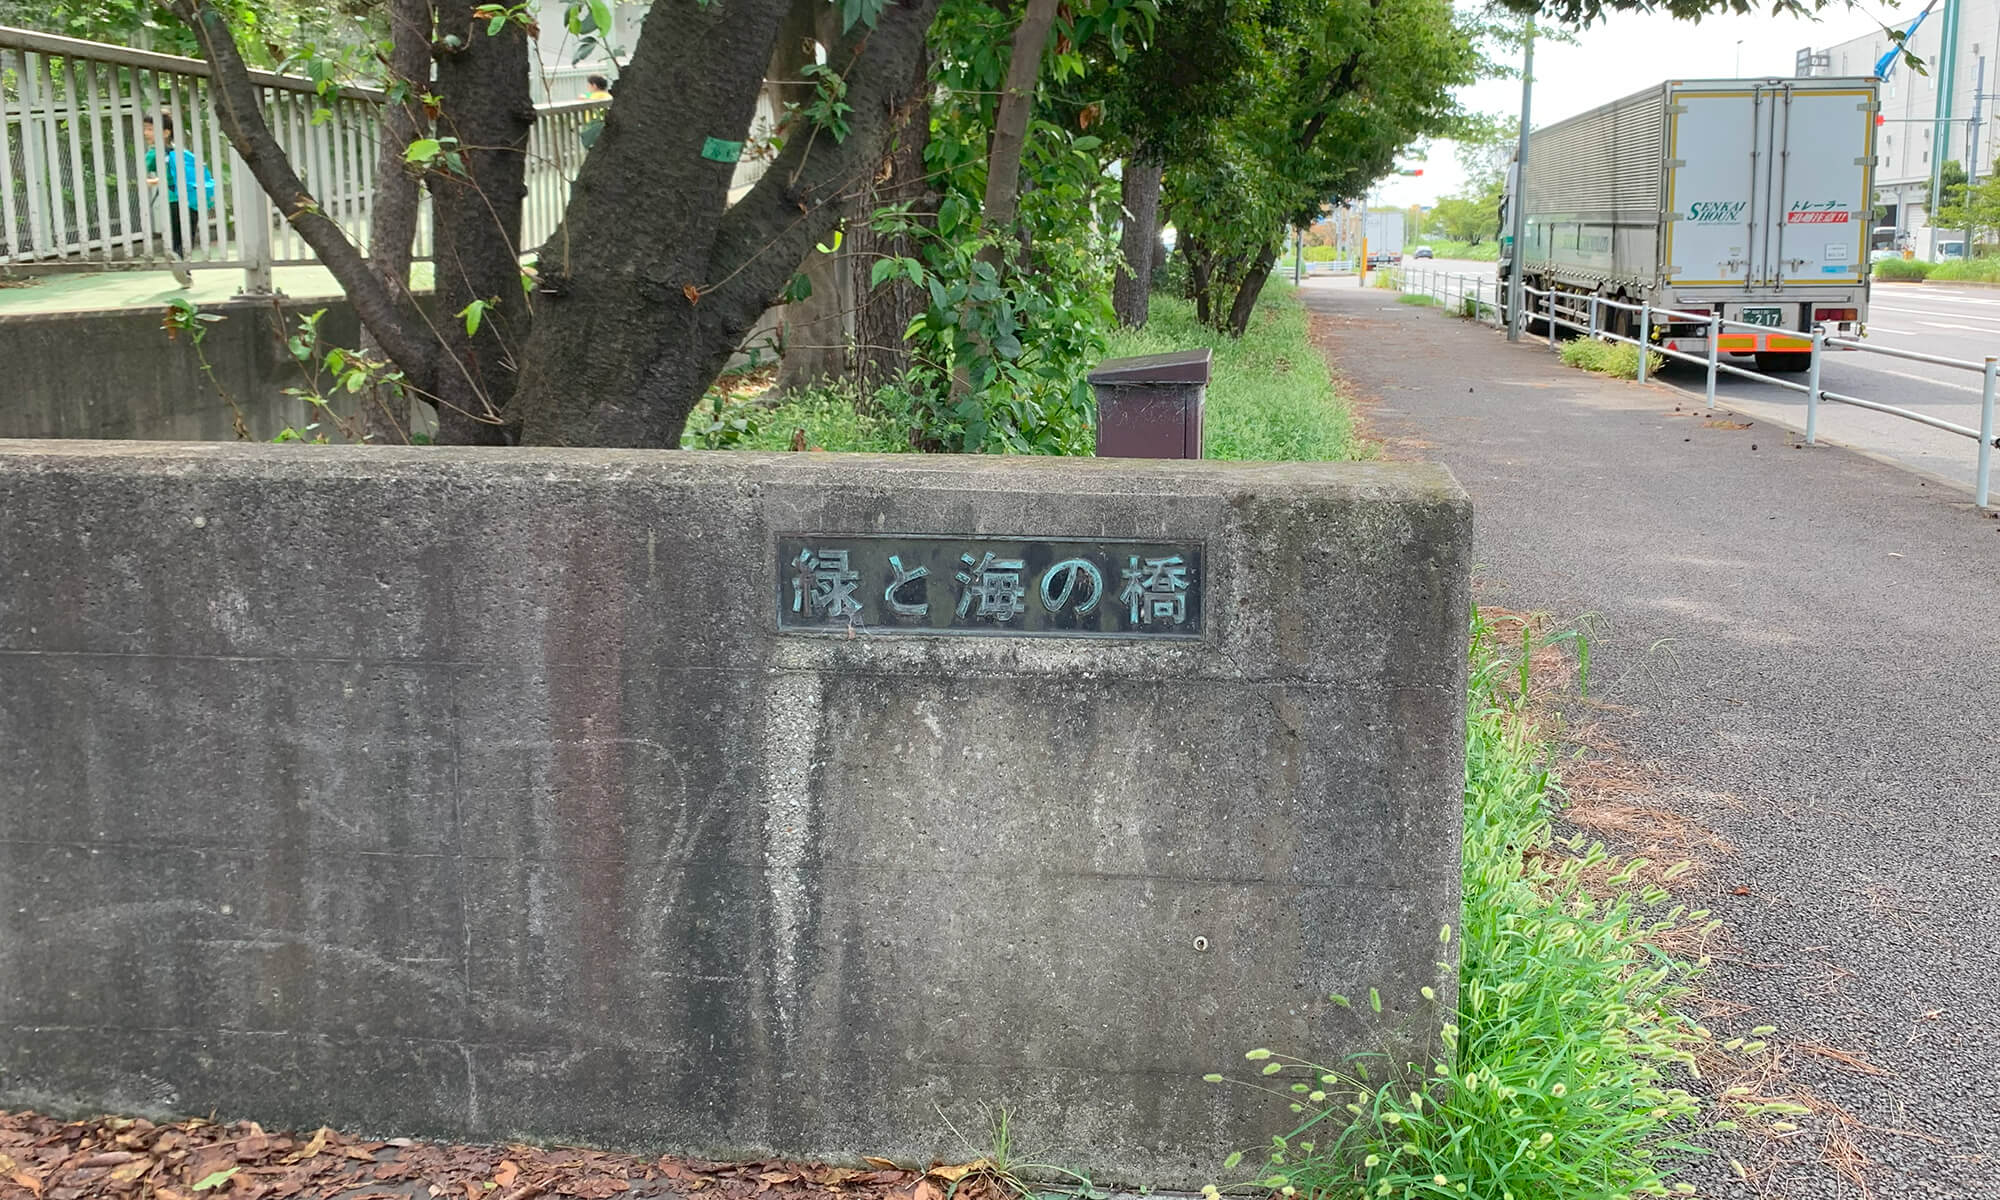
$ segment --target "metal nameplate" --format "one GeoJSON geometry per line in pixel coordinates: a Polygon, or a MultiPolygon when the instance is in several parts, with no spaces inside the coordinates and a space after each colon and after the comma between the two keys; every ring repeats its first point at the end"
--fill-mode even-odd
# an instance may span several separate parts
{"type": "Polygon", "coordinates": [[[1039,539],[866,534],[786,534],[777,538],[775,599],[778,631],[823,634],[1020,636],[1198,640],[1203,631],[1205,570],[1203,543],[1099,539],[1039,539]]]}

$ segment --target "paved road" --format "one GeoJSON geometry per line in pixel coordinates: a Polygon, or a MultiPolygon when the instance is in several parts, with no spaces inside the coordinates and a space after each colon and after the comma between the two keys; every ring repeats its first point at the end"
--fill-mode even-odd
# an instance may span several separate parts
{"type": "MultiPolygon", "coordinates": [[[[1978,363],[1987,355],[2000,355],[2000,289],[1892,283],[1875,285],[1867,341],[1885,347],[1978,363]]],[[[1823,366],[1822,385],[1829,390],[1902,407],[1976,429],[1980,424],[1981,376],[1978,372],[1848,351],[1831,356],[1823,366]]],[[[1973,487],[1977,457],[1975,441],[1901,418],[1831,403],[1822,409],[1818,435],[1831,442],[1881,457],[1968,490],[1973,487]]],[[[1724,372],[1718,383],[1718,397],[1732,409],[1800,431],[1806,423],[1805,396],[1764,378],[1747,379],[1724,372]]],[[[1670,362],[1664,381],[1692,395],[1705,394],[1705,372],[1699,367],[1670,362]]],[[[1427,264],[1408,259],[1407,267],[1493,279],[1494,264],[1447,260],[1427,264]]],[[[1776,378],[1803,385],[1804,375],[1783,375],[1776,378]]],[[[1737,365],[1748,368],[1750,360],[1735,360],[1737,365]]]]}
{"type": "Polygon", "coordinates": [[[1374,406],[1368,422],[1394,448],[1446,462],[1474,498],[1480,601],[1594,621],[1592,678],[1612,734],[1655,773],[1644,799],[1701,822],[1732,845],[1684,898],[1712,908],[1731,929],[1709,984],[1713,1028],[1733,1033],[1775,1023],[1791,1081],[1853,1115],[1854,1126],[1814,1116],[1791,1141],[1725,1147],[1753,1170],[1755,1185],[1742,1184],[1719,1158],[1696,1168],[1703,1196],[1856,1199],[1864,1194],[1823,1162],[1836,1129],[1867,1154],[1873,1196],[1968,1200],[2000,1194],[2000,686],[2000,526],[1954,490],[1840,449],[1794,450],[1762,422],[1734,430],[1676,411],[1673,391],[1582,375],[1532,346],[1508,346],[1497,332],[1346,286],[1310,284],[1303,294],[1325,323],[1335,365],[1374,406]]]}

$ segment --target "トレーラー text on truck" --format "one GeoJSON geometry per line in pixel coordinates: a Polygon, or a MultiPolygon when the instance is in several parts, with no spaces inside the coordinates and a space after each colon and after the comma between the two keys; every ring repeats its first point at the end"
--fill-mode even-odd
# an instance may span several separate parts
{"type": "MultiPolygon", "coordinates": [[[[1508,204],[1525,195],[1525,234],[1518,254],[1504,243],[1500,277],[1507,280],[1518,260],[1526,285],[1575,297],[1593,296],[1691,313],[1702,320],[1659,318],[1647,330],[1653,343],[1688,353],[1707,353],[1708,314],[1761,327],[1758,331],[1724,328],[1717,350],[1730,355],[1754,356],[1760,370],[1805,370],[1815,328],[1847,338],[1864,335],[1868,304],[1877,80],[1870,78],[1670,81],[1531,133],[1523,188],[1519,169],[1509,170],[1508,204]]],[[[1636,337],[1639,314],[1606,308],[1600,319],[1614,332],[1636,337]]],[[[1529,296],[1522,302],[1530,321],[1547,300],[1529,296]]]]}

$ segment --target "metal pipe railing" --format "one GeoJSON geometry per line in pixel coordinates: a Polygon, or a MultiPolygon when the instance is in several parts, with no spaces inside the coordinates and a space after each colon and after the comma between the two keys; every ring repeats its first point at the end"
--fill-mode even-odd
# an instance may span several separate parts
{"type": "MultiPolygon", "coordinates": [[[[268,292],[273,265],[315,262],[313,253],[258,187],[213,118],[212,73],[207,62],[0,26],[0,156],[0,266],[229,268],[244,270],[245,292],[268,292]],[[153,141],[148,143],[143,126],[154,120],[153,141]],[[166,143],[167,120],[175,135],[166,143]]],[[[321,92],[310,78],[251,71],[267,123],[320,206],[365,250],[370,230],[384,92],[346,85],[321,92]]],[[[557,228],[584,151],[580,131],[608,102],[584,100],[541,106],[528,140],[521,250],[538,245],[557,228]]],[[[414,258],[430,258],[432,249],[428,194],[420,209],[414,258]]]]}
{"type": "MultiPolygon", "coordinates": [[[[1996,432],[1996,394],[2000,394],[2000,355],[1977,362],[1888,347],[1832,336],[1816,326],[1811,332],[1806,383],[1800,384],[1720,361],[1720,340],[1725,331],[1740,330],[1765,336],[1774,332],[1771,326],[1723,318],[1719,312],[1694,313],[1659,306],[1524,285],[1521,320],[1531,316],[1546,323],[1550,349],[1559,347],[1559,330],[1568,329],[1586,337],[1634,346],[1639,349],[1638,382],[1646,382],[1650,353],[1704,368],[1706,405],[1715,407],[1717,380],[1723,372],[1805,394],[1807,410],[1805,442],[1817,445],[1819,406],[1826,401],[1883,413],[1976,441],[1977,447],[1974,494],[1978,507],[1990,506],[1993,449],[2000,448],[2000,432],[1996,432]],[[1827,390],[1822,385],[1821,363],[1828,348],[1867,353],[1950,368],[1977,371],[1982,375],[1980,421],[1978,429],[1910,409],[1827,390]],[[1705,326],[1706,345],[1701,355],[1653,344],[1663,321],[1705,326]],[[1607,311],[1636,313],[1639,337],[1629,337],[1608,329],[1607,311]]],[[[1475,319],[1483,313],[1485,277],[1457,276],[1463,298],[1465,280],[1472,280],[1475,319]]],[[[1501,323],[1512,323],[1518,315],[1500,311],[1496,286],[1495,316],[1501,323]]],[[[1419,268],[1418,278],[1426,281],[1425,295],[1431,295],[1429,275],[1419,268]]],[[[1411,277],[1406,273],[1397,283],[1406,284],[1411,277]]]]}

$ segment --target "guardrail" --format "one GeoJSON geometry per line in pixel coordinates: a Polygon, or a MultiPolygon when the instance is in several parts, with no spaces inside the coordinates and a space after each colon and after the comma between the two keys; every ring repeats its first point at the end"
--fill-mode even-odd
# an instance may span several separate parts
{"type": "MultiPolygon", "coordinates": [[[[262,193],[212,117],[210,67],[203,61],[0,26],[0,266],[156,268],[179,262],[191,268],[241,268],[247,292],[269,292],[272,266],[313,262],[315,256],[262,193]],[[174,151],[186,150],[192,161],[175,174],[189,185],[170,195],[160,181],[171,176],[159,153],[170,120],[174,151]],[[143,125],[152,119],[154,143],[148,143],[143,125]]],[[[383,92],[344,86],[321,95],[311,79],[256,71],[251,73],[267,122],[323,210],[366,248],[373,199],[383,92]]],[[[539,107],[529,138],[521,245],[535,247],[555,230],[566,204],[569,186],[585,154],[579,131],[607,101],[575,101],[539,107]]],[[[428,195],[423,197],[414,249],[420,261],[432,253],[428,195]]]]}
{"type": "MultiPolygon", "coordinates": [[[[1634,346],[1644,351],[1703,367],[1706,375],[1705,403],[1715,405],[1717,379],[1724,372],[1802,394],[1806,397],[1805,444],[1816,445],[1820,404],[1838,403],[1895,416],[1976,441],[1975,504],[1987,508],[1991,497],[1992,452],[2000,443],[1996,428],[1996,393],[2000,393],[2000,356],[1989,355],[1979,362],[1902,350],[1829,335],[1822,330],[1792,331],[1800,342],[1809,342],[1809,363],[1804,384],[1720,361],[1722,334],[1731,328],[1763,336],[1774,332],[1769,326],[1722,318],[1716,312],[1698,313],[1524,286],[1523,326],[1537,319],[1544,324],[1550,349],[1558,348],[1558,329],[1571,329],[1586,337],[1634,346]],[[1983,377],[1979,425],[1977,429],[1917,411],[1826,389],[1820,384],[1822,358],[1829,347],[1975,372],[1983,377]],[[1662,323],[1705,326],[1707,350],[1699,356],[1651,340],[1662,323]],[[1636,314],[1636,338],[1609,329],[1604,318],[1610,311],[1636,314]]],[[[1431,296],[1449,307],[1455,280],[1462,311],[1469,296],[1475,318],[1484,320],[1486,290],[1494,292],[1491,307],[1496,325],[1504,322],[1498,281],[1477,276],[1449,275],[1420,269],[1399,271],[1395,280],[1398,290],[1431,296]]],[[[1639,354],[1637,380],[1645,383],[1649,366],[1648,353],[1639,354]]]]}

